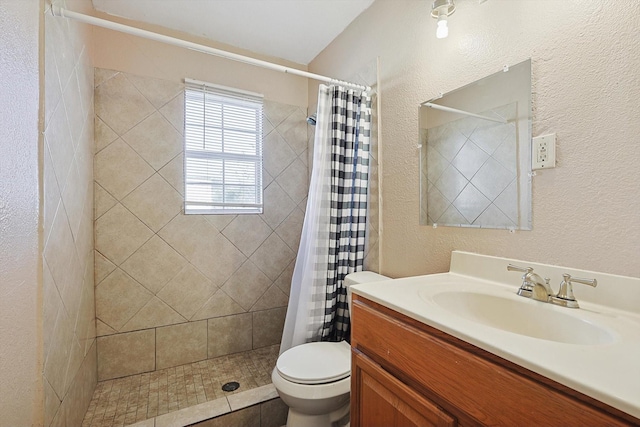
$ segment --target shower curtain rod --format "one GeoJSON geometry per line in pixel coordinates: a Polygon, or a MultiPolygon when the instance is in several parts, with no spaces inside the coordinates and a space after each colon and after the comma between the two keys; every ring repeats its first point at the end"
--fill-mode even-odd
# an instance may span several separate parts
{"type": "Polygon", "coordinates": [[[51,4],[51,12],[53,16],[68,18],[88,24],[97,26],[177,46],[182,47],[203,53],[228,59],[264,68],[308,78],[328,83],[340,85],[349,88],[362,90],[367,92],[371,90],[370,87],[336,79],[321,75],[283,66],[266,61],[214,48],[180,39],[129,26],[111,21],[102,19],[68,10],[56,5],[51,4]]]}
{"type": "Polygon", "coordinates": [[[426,102],[421,104],[423,106],[440,110],[448,112],[460,114],[478,118],[491,121],[506,124],[509,122],[507,120],[503,119],[494,118],[461,110],[429,102],[426,102]]]}

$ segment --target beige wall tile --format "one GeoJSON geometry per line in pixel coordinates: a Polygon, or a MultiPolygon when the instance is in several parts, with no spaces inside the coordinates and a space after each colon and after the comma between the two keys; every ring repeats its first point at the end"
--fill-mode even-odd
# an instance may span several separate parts
{"type": "Polygon", "coordinates": [[[97,286],[95,294],[96,300],[96,314],[99,319],[116,330],[120,330],[126,322],[138,312],[154,295],[120,269],[116,269],[97,286]]]}
{"type": "Polygon", "coordinates": [[[192,318],[191,320],[199,320],[231,315],[244,312],[246,311],[223,291],[220,289],[214,293],[192,318]]]}
{"type": "Polygon", "coordinates": [[[52,275],[59,289],[64,289],[65,284],[69,282],[70,278],[70,267],[75,255],[75,247],[71,231],[63,204],[59,204],[57,212],[53,222],[51,231],[44,250],[44,256],[50,269],[52,275]]]}
{"type": "Polygon", "coordinates": [[[156,170],[161,168],[183,150],[183,139],[181,135],[160,113],[156,111],[122,136],[122,139],[126,141],[140,156],[156,170]]]}
{"type": "Polygon", "coordinates": [[[272,232],[271,228],[261,219],[259,215],[238,215],[229,225],[224,228],[222,234],[247,256],[250,256],[272,232]]]}
{"type": "Polygon", "coordinates": [[[183,204],[182,196],[158,174],[155,174],[129,194],[122,202],[128,209],[149,227],[156,232],[166,225],[171,219],[181,212],[183,204]]]}
{"type": "Polygon", "coordinates": [[[45,242],[50,232],[61,197],[60,191],[55,173],[52,159],[49,151],[48,144],[45,144],[44,151],[43,191],[44,204],[43,208],[44,212],[44,222],[43,227],[45,242]]]}
{"type": "Polygon", "coordinates": [[[182,153],[180,153],[169,162],[162,168],[158,172],[180,195],[184,195],[184,179],[183,172],[184,162],[182,153]]]}
{"type": "Polygon", "coordinates": [[[83,351],[83,355],[86,355],[94,341],[96,336],[95,291],[93,278],[94,274],[92,266],[86,268],[85,276],[83,281],[82,294],[80,305],[77,316],[75,332],[79,343],[83,351]]]}
{"type": "Polygon", "coordinates": [[[296,205],[277,182],[273,182],[264,190],[264,212],[262,217],[266,223],[274,229],[287,218],[287,217],[296,207],[296,205]]]}
{"type": "Polygon", "coordinates": [[[184,134],[184,92],[182,92],[165,104],[159,111],[174,127],[181,135],[184,134]]]}
{"type": "Polygon", "coordinates": [[[112,262],[118,265],[124,261],[153,236],[153,232],[125,208],[120,203],[111,209],[96,221],[95,226],[95,241],[96,249],[112,262]]]}
{"type": "Polygon", "coordinates": [[[188,262],[169,245],[156,235],[150,239],[122,264],[121,268],[150,291],[155,294],[183,269],[188,262]]]}
{"type": "Polygon", "coordinates": [[[252,316],[249,312],[244,314],[240,314],[212,319],[208,319],[208,357],[211,358],[233,353],[250,350],[252,347],[252,316]]]}
{"type": "Polygon", "coordinates": [[[66,378],[66,374],[73,338],[75,319],[71,318],[63,306],[58,311],[56,322],[53,331],[52,337],[50,338],[51,346],[44,365],[44,373],[51,386],[55,391],[58,396],[65,396],[67,389],[66,378]]]}
{"type": "Polygon", "coordinates": [[[98,381],[98,375],[96,351],[96,346],[92,345],[88,353],[88,357],[84,359],[73,380],[64,401],[62,410],[65,410],[65,418],[68,426],[77,426],[82,425],[82,421],[98,381]]]}
{"type": "Polygon", "coordinates": [[[299,155],[305,151],[307,147],[307,130],[306,113],[299,107],[290,115],[276,127],[277,132],[282,136],[297,155],[299,155]]]}
{"type": "Polygon", "coordinates": [[[288,303],[288,296],[281,290],[280,290],[276,284],[272,284],[269,288],[251,308],[251,311],[259,311],[279,307],[286,307],[288,303]]]}
{"type": "Polygon", "coordinates": [[[118,135],[102,121],[99,117],[95,117],[95,128],[94,132],[95,144],[95,149],[96,153],[106,147],[118,138],[118,135]]]}
{"type": "Polygon", "coordinates": [[[170,81],[152,78],[145,76],[144,77],[126,73],[126,77],[155,108],[159,109],[181,92],[183,92],[184,88],[183,84],[170,81]]]}
{"type": "Polygon", "coordinates": [[[273,176],[277,176],[297,158],[296,154],[278,132],[271,132],[264,140],[264,147],[263,151],[264,163],[264,168],[273,176]]]}
{"type": "Polygon", "coordinates": [[[102,187],[98,184],[94,182],[94,198],[95,202],[94,211],[95,211],[94,218],[95,220],[101,216],[114,206],[118,201],[112,196],[102,187]]]}
{"type": "Polygon", "coordinates": [[[84,114],[82,110],[82,102],[80,99],[80,95],[76,72],[74,70],[69,77],[66,87],[63,90],[63,100],[74,145],[77,146],[79,142],[81,133],[84,125],[84,114]]]}
{"type": "Polygon", "coordinates": [[[145,372],[151,371],[155,369],[155,329],[119,334],[103,337],[99,337],[97,341],[98,360],[98,378],[100,381],[145,372]]]}
{"type": "Polygon", "coordinates": [[[49,351],[53,337],[55,324],[59,309],[64,306],[58,289],[52,276],[46,261],[43,261],[43,335],[44,343],[43,352],[45,361],[49,351]]]}
{"type": "Polygon", "coordinates": [[[52,116],[49,124],[45,131],[45,139],[46,143],[49,148],[58,184],[62,191],[70,167],[74,156],[74,148],[63,102],[60,102],[52,116]]]}
{"type": "Polygon", "coordinates": [[[308,182],[308,168],[303,164],[301,160],[296,159],[277,177],[276,181],[296,204],[303,200],[307,196],[309,183],[308,182]]]}
{"type": "Polygon", "coordinates": [[[253,348],[258,348],[279,343],[281,341],[284,322],[286,314],[286,307],[282,307],[269,310],[253,312],[253,348]]]}
{"type": "Polygon", "coordinates": [[[196,312],[201,308],[217,289],[213,282],[203,275],[189,263],[156,295],[179,313],[187,319],[191,319],[196,312]]]}
{"type": "Polygon", "coordinates": [[[265,100],[264,105],[264,114],[267,119],[271,123],[273,127],[277,127],[281,123],[289,116],[296,111],[297,107],[273,101],[265,100]]]}
{"type": "Polygon", "coordinates": [[[157,328],[156,333],[156,369],[162,369],[207,359],[207,322],[203,320],[198,322],[193,322],[176,325],[157,328]]]}
{"type": "Polygon", "coordinates": [[[96,319],[96,334],[97,336],[101,336],[112,335],[118,333],[114,329],[107,325],[99,319],[96,319]]]}
{"type": "Polygon", "coordinates": [[[53,420],[55,415],[59,408],[61,403],[60,399],[55,392],[46,379],[44,381],[44,425],[49,426],[53,420]]]}
{"type": "Polygon", "coordinates": [[[95,110],[97,115],[112,129],[119,135],[123,135],[125,133],[147,116],[153,112],[154,108],[126,77],[123,73],[118,73],[97,87],[95,93],[95,110]]]}
{"type": "Polygon", "coordinates": [[[45,357],[44,375],[45,389],[45,425],[60,423],[71,425],[81,422],[96,381],[83,374],[86,370],[96,372],[96,361],[89,350],[95,338],[95,323],[93,251],[93,219],[94,211],[93,176],[94,132],[93,95],[93,68],[86,52],[86,33],[79,31],[80,24],[68,23],[53,18],[45,20],[45,81],[45,116],[47,120],[44,165],[44,204],[46,246],[44,253],[44,292],[43,296],[45,357]],[[84,389],[82,396],[75,392],[79,388],[84,389]]]}
{"type": "Polygon", "coordinates": [[[118,71],[114,70],[99,68],[96,67],[94,70],[94,85],[96,88],[100,85],[119,73],[118,71]]]}
{"type": "Polygon", "coordinates": [[[274,282],[274,283],[282,292],[288,296],[290,294],[291,282],[295,266],[296,260],[297,259],[293,259],[281,274],[274,282]]]}
{"type": "Polygon", "coordinates": [[[248,311],[254,303],[263,295],[272,282],[252,261],[248,260],[226,281],[222,288],[226,294],[232,298],[242,307],[248,311]]]}
{"type": "Polygon", "coordinates": [[[221,232],[238,216],[236,215],[205,215],[204,217],[207,222],[214,226],[218,230],[221,232]]]}
{"type": "Polygon", "coordinates": [[[197,215],[178,215],[159,232],[160,236],[179,252],[205,275],[217,285],[224,283],[231,275],[247,259],[244,255],[201,216],[197,215]]]}
{"type": "Polygon", "coordinates": [[[122,332],[145,329],[161,326],[170,325],[185,322],[187,320],[157,297],[154,297],[137,312],[120,330],[122,332]]]}
{"type": "Polygon", "coordinates": [[[94,268],[95,278],[95,284],[96,286],[100,283],[112,272],[116,269],[116,266],[99,252],[94,250],[95,270],[94,268]]]}
{"type": "Polygon", "coordinates": [[[117,199],[121,200],[128,194],[150,177],[154,173],[154,169],[127,144],[122,139],[118,139],[96,154],[94,170],[95,174],[95,181],[117,199]]]}
{"type": "Polygon", "coordinates": [[[289,263],[296,255],[289,248],[274,232],[261,246],[251,257],[251,261],[267,275],[272,280],[276,280],[289,263]]]}
{"type": "Polygon", "coordinates": [[[295,208],[291,214],[280,224],[276,230],[276,232],[281,239],[288,245],[291,250],[297,253],[300,241],[304,219],[304,213],[299,208],[295,208]]]}

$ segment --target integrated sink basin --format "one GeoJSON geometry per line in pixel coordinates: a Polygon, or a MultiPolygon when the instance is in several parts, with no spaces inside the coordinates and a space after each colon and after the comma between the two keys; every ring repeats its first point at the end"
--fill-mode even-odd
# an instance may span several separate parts
{"type": "Polygon", "coordinates": [[[546,304],[516,296],[501,296],[490,293],[467,291],[445,291],[434,294],[430,293],[426,294],[421,293],[421,297],[430,301],[456,315],[471,321],[512,333],[540,339],[575,345],[600,345],[614,342],[614,335],[610,330],[580,317],[579,311],[546,304]]]}
{"type": "MultiPolygon", "coordinates": [[[[439,331],[584,394],[640,419],[640,370],[637,365],[640,358],[640,277],[627,277],[518,260],[453,251],[450,272],[403,278],[352,286],[351,291],[358,297],[371,301],[439,331]],[[523,277],[508,270],[509,264],[530,267],[542,277],[549,277],[551,290],[556,295],[566,274],[576,277],[597,279],[597,288],[578,286],[573,290],[581,308],[569,308],[516,295],[523,281],[523,277]]],[[[427,359],[433,355],[423,354],[427,359]]]]}

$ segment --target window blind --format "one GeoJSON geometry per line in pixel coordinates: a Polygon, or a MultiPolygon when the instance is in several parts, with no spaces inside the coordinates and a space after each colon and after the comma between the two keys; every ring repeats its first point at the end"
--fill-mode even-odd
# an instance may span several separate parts
{"type": "Polygon", "coordinates": [[[263,207],[262,175],[263,151],[262,135],[263,131],[263,100],[261,95],[231,89],[185,79],[185,123],[184,152],[185,214],[229,214],[262,213],[263,207]]]}

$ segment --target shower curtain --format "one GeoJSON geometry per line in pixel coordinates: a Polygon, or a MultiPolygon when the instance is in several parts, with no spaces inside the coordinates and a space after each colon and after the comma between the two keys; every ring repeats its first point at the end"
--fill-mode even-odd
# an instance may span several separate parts
{"type": "Polygon", "coordinates": [[[281,353],[294,346],[311,341],[341,341],[349,336],[349,316],[346,291],[343,285],[344,276],[352,272],[362,270],[365,248],[367,210],[371,100],[366,94],[336,86],[320,85],[319,92],[312,172],[306,212],[298,254],[292,280],[290,296],[280,351],[281,353]]]}

